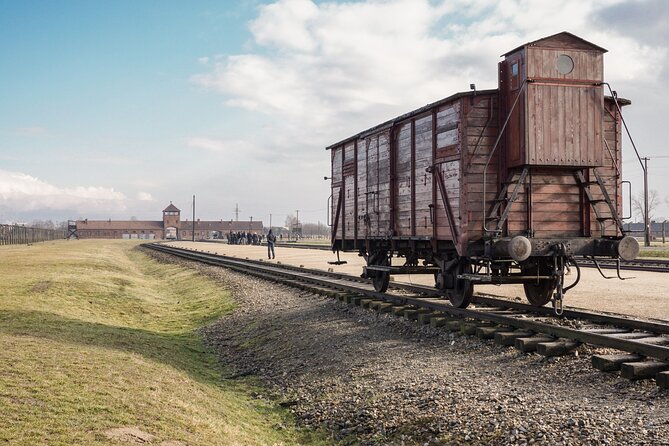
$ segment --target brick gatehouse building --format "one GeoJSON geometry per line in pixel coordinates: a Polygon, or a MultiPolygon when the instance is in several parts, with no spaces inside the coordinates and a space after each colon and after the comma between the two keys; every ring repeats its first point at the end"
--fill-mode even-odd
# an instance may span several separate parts
{"type": "MultiPolygon", "coordinates": [[[[193,238],[193,221],[182,221],[180,217],[180,210],[171,203],[163,211],[163,221],[117,220],[91,220],[85,219],[76,221],[76,231],[78,238],[83,239],[95,238],[114,239],[171,239],[188,240],[193,238]]],[[[217,238],[232,231],[255,232],[259,234],[263,231],[262,221],[234,221],[230,220],[202,221],[198,219],[194,222],[195,239],[217,238]]]]}

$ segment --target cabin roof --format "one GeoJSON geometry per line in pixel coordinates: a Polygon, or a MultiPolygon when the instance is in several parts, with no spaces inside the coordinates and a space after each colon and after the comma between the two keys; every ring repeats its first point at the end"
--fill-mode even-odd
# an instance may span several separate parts
{"type": "Polygon", "coordinates": [[[564,31],[559,33],[526,43],[515,48],[502,55],[502,56],[506,56],[526,47],[533,46],[552,48],[563,48],[567,44],[576,49],[595,50],[603,52],[603,53],[609,51],[569,32],[564,31]]]}

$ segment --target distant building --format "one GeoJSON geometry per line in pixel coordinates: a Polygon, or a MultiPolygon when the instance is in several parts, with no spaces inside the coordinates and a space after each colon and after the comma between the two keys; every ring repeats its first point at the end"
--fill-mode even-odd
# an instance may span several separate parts
{"type": "MultiPolygon", "coordinates": [[[[91,220],[85,219],[76,221],[76,232],[79,239],[92,238],[115,239],[163,239],[188,240],[193,238],[193,221],[180,221],[180,210],[171,203],[163,211],[163,221],[117,220],[91,220]]],[[[194,224],[195,240],[218,238],[222,238],[228,233],[232,231],[236,232],[240,231],[261,233],[263,229],[262,221],[202,221],[198,219],[194,224]]]]}

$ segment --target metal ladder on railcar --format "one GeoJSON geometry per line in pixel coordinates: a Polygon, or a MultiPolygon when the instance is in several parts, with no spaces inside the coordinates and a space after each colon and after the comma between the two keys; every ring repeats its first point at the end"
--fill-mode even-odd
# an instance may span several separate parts
{"type": "Polygon", "coordinates": [[[507,219],[511,209],[511,205],[515,202],[518,196],[521,186],[524,182],[529,172],[527,165],[520,172],[516,171],[511,172],[508,177],[507,180],[502,183],[502,187],[496,199],[492,208],[487,217],[485,217],[486,222],[491,221],[497,221],[496,228],[490,232],[501,233],[504,225],[507,219]],[[507,197],[509,189],[513,184],[513,192],[507,197]],[[504,204],[504,208],[500,216],[498,213],[504,204]],[[518,178],[514,179],[517,174],[518,178]]]}
{"type": "Polygon", "coordinates": [[[617,212],[607,191],[603,181],[596,168],[591,168],[595,177],[596,181],[587,181],[584,176],[582,170],[578,170],[574,172],[574,176],[579,187],[583,192],[590,205],[594,212],[600,227],[601,236],[604,236],[605,230],[605,221],[614,221],[621,233],[624,233],[623,223],[617,212]],[[598,186],[601,192],[602,198],[594,198],[589,186],[598,186]],[[598,203],[606,203],[609,211],[611,215],[604,215],[598,207],[598,203]]]}

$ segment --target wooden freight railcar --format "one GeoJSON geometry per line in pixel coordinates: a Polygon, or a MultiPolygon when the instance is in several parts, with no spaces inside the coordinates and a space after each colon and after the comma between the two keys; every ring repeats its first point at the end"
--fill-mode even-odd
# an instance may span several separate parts
{"type": "Polygon", "coordinates": [[[332,163],[331,182],[332,250],[358,251],[368,262],[362,276],[372,278],[377,291],[386,291],[390,274],[434,274],[436,286],[444,291],[454,305],[465,308],[471,301],[474,283],[523,283],[527,298],[534,305],[544,305],[553,299],[558,310],[564,292],[571,287],[564,284],[565,267],[575,263],[574,256],[607,257],[633,259],[639,251],[637,240],[624,234],[622,223],[621,107],[631,102],[603,92],[603,49],[565,31],[524,45],[505,54],[499,65],[499,89],[458,93],[360,133],[329,147],[332,163]],[[393,256],[406,258],[403,266],[391,266],[393,256]]]}

